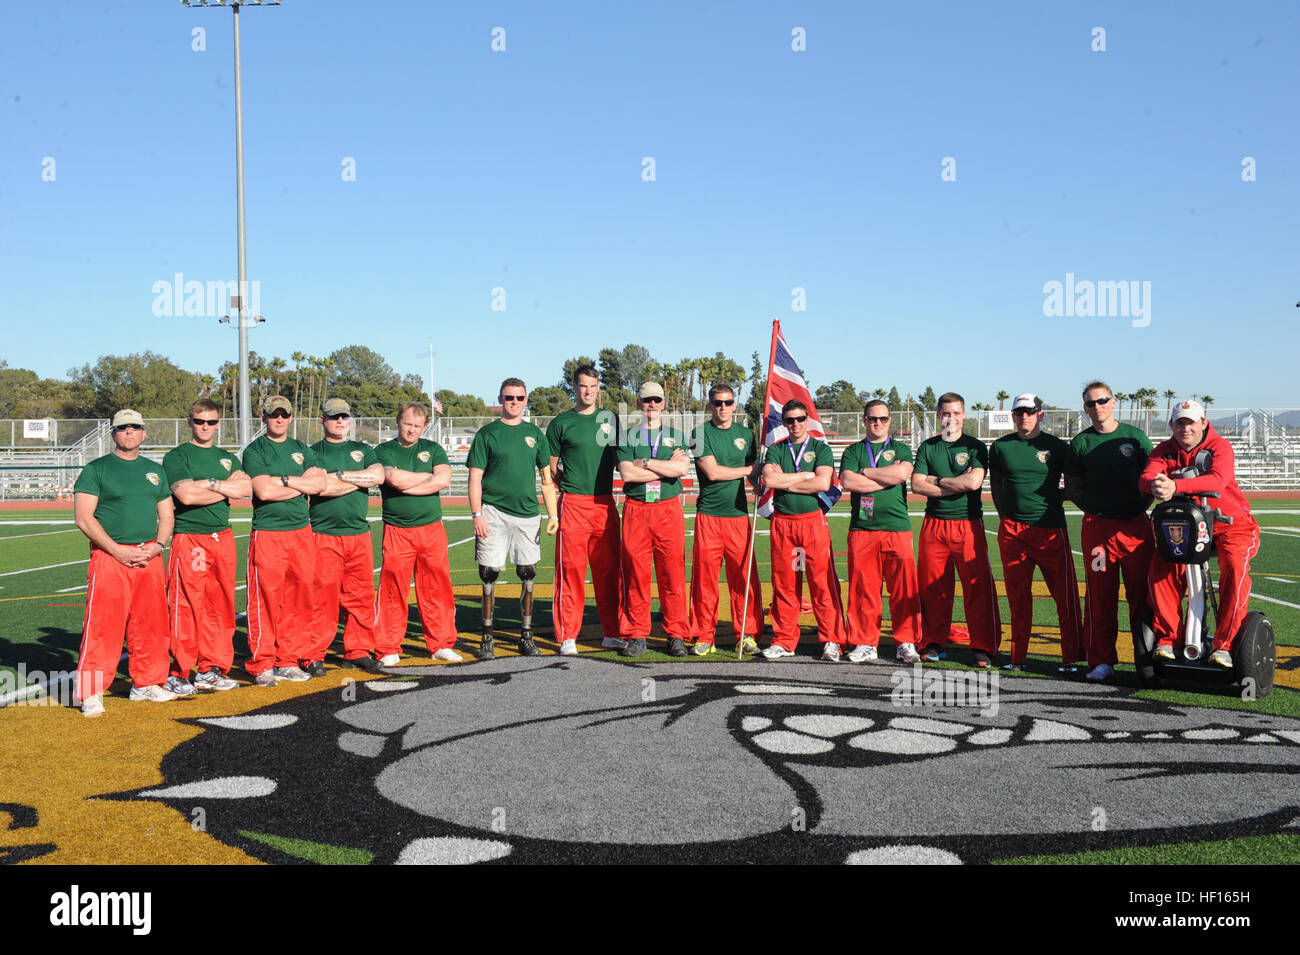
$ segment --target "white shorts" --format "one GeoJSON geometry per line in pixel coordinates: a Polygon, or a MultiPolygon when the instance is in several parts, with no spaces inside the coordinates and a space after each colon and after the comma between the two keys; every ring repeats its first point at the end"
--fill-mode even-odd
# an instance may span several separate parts
{"type": "Polygon", "coordinates": [[[508,560],[516,566],[539,564],[541,555],[540,540],[540,515],[524,518],[506,513],[484,502],[482,507],[483,515],[489,526],[489,535],[485,538],[476,538],[475,558],[477,565],[502,570],[508,560]]]}

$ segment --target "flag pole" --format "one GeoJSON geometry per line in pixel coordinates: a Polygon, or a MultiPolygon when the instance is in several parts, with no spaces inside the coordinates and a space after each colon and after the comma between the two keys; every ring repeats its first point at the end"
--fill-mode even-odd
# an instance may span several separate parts
{"type": "Polygon", "coordinates": [[[755,546],[758,511],[762,493],[762,482],[761,473],[766,454],[766,436],[770,397],[772,368],[774,363],[779,332],[779,319],[774,319],[765,389],[758,449],[760,473],[759,480],[755,486],[754,510],[751,519],[751,527],[746,558],[746,573],[745,592],[737,650],[737,660],[743,660],[747,614],[751,590],[751,576],[756,560],[755,546]]]}

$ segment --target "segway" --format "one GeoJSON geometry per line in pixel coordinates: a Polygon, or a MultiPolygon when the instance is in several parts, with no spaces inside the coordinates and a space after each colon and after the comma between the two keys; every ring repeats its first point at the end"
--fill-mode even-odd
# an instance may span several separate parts
{"type": "MultiPolygon", "coordinates": [[[[1248,612],[1231,648],[1233,667],[1228,669],[1209,662],[1214,629],[1209,617],[1218,618],[1215,582],[1208,563],[1214,554],[1213,527],[1216,522],[1231,524],[1233,519],[1206,505],[1203,499],[1219,497],[1215,492],[1197,496],[1178,494],[1153,508],[1151,515],[1156,547],[1167,561],[1185,566],[1187,582],[1187,604],[1182,621],[1183,644],[1179,658],[1165,661],[1152,655],[1158,641],[1153,627],[1154,611],[1148,606],[1139,627],[1133,631],[1135,666],[1140,688],[1159,688],[1164,680],[1182,680],[1224,686],[1238,684],[1251,687],[1257,699],[1267,696],[1273,687],[1277,644],[1272,625],[1263,612],[1248,612]]],[[[1194,466],[1172,473],[1173,478],[1191,477],[1204,472],[1194,466]]]]}

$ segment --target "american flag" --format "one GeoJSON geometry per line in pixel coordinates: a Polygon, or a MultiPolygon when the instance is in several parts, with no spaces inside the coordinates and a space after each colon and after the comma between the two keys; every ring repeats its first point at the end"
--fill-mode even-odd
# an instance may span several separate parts
{"type": "MultiPolygon", "coordinates": [[[[806,382],[781,332],[779,320],[774,320],[766,387],[766,416],[763,427],[763,444],[766,449],[788,438],[788,431],[782,421],[782,408],[788,401],[798,399],[807,406],[809,413],[807,432],[811,437],[826,441],[825,430],[818,418],[813,399],[806,382]]],[[[769,519],[773,516],[774,491],[763,486],[758,503],[758,515],[769,519]]],[[[829,491],[818,495],[822,502],[823,510],[828,510],[843,493],[836,476],[829,491]]]]}

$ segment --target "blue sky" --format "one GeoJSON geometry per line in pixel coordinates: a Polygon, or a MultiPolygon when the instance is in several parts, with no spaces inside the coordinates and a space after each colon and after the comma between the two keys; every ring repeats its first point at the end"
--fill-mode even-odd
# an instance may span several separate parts
{"type": "MultiPolygon", "coordinates": [[[[1074,3],[878,5],[865,3],[443,4],[290,1],[241,14],[249,278],[259,281],[264,325],[250,332],[250,346],[266,357],[368,344],[401,372],[425,373],[432,338],[441,386],[490,398],[504,375],[553,385],[565,358],[635,341],[666,361],[723,350],[747,366],[778,316],[813,387],[846,377],[861,388],[958,389],[972,402],[1029,389],[1069,406],[1085,380],[1100,376],[1122,391],[1143,387],[1213,394],[1218,406],[1300,406],[1289,330],[1300,315],[1296,231],[1300,4],[1074,3]],[[1128,316],[1045,316],[1044,283],[1150,281],[1150,324],[1136,328],[1128,316]],[[492,311],[493,288],[505,288],[506,311],[492,311]],[[1254,158],[1256,181],[1242,181],[1243,158],[1254,158]],[[806,289],[806,311],[792,308],[793,288],[806,289]],[[491,50],[496,26],[505,28],[505,52],[491,50]],[[654,157],[655,181],[643,181],[643,158],[654,157]],[[806,51],[792,50],[794,28],[805,30],[806,51]],[[1095,27],[1105,28],[1105,52],[1093,51],[1095,27]],[[355,182],[341,176],[347,157],[355,160],[355,182]],[[948,156],[956,179],[940,178],[948,156]]],[[[0,357],[52,377],[104,354],[152,349],[200,372],[237,357],[237,335],[212,317],[154,316],[154,282],[235,278],[232,16],[228,9],[191,10],[169,0],[14,5],[0,39],[0,99],[5,131],[0,170],[4,342],[0,357]],[[193,51],[193,28],[204,28],[206,50],[193,51]]]]}

